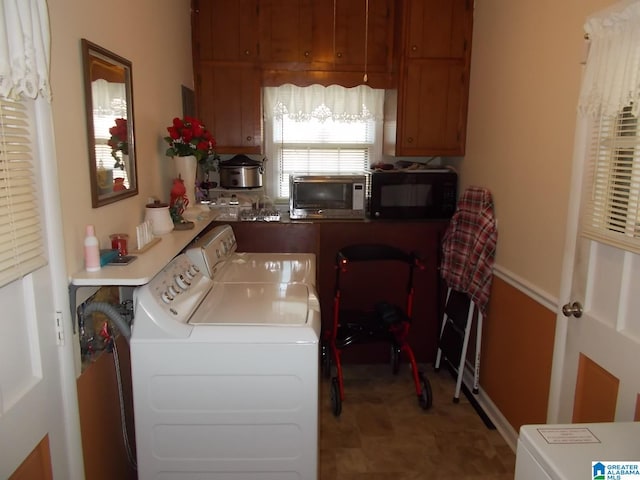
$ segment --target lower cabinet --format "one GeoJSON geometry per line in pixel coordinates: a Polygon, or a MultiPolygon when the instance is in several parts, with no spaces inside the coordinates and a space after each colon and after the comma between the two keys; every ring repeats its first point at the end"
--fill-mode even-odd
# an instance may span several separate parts
{"type": "MultiPolygon", "coordinates": [[[[440,239],[446,228],[447,222],[394,222],[373,221],[362,223],[321,223],[320,228],[320,244],[318,270],[323,327],[331,326],[332,310],[336,279],[335,263],[337,252],[345,246],[360,243],[379,243],[392,245],[408,251],[414,251],[422,258],[425,268],[414,273],[415,291],[413,317],[409,335],[409,341],[418,362],[434,362],[437,347],[440,283],[438,275],[438,263],[440,239]]],[[[354,265],[349,281],[341,284],[342,305],[348,308],[350,302],[356,305],[385,301],[404,306],[406,295],[406,275],[395,274],[395,269],[378,264],[374,266],[370,265],[354,265]]],[[[382,344],[376,345],[351,345],[343,351],[344,362],[373,363],[389,361],[389,345],[382,344]]]]}
{"type": "MultiPolygon", "coordinates": [[[[423,260],[425,268],[415,273],[414,281],[415,291],[413,318],[409,336],[410,343],[419,362],[434,362],[437,346],[441,290],[441,286],[438,273],[440,241],[449,222],[443,221],[326,221],[312,222],[280,222],[276,223],[246,222],[231,223],[238,243],[238,251],[312,253],[317,254],[317,286],[321,304],[323,330],[331,326],[333,301],[336,280],[335,261],[337,252],[345,246],[358,243],[381,243],[393,245],[408,251],[416,252],[423,260]]],[[[343,290],[343,297],[355,301],[386,301],[403,305],[406,282],[406,276],[393,276],[389,270],[379,266],[371,270],[366,268],[354,270],[354,279],[343,290]]],[[[389,345],[355,345],[344,350],[344,361],[358,363],[383,363],[389,360],[389,345]]]]}

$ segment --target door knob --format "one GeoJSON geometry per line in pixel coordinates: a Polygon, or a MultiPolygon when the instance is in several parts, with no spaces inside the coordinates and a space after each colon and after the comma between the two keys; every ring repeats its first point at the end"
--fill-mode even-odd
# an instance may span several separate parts
{"type": "Polygon", "coordinates": [[[562,306],[562,312],[564,316],[569,317],[573,316],[579,318],[582,316],[583,310],[581,303],[577,302],[569,303],[562,306]]]}

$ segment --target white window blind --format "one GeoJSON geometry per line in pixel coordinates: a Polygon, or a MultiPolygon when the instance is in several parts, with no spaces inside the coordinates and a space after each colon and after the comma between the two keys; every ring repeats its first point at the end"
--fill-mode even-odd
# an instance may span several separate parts
{"type": "Polygon", "coordinates": [[[624,108],[620,114],[612,116],[604,116],[594,123],[589,154],[588,182],[589,194],[585,203],[585,211],[583,217],[583,233],[587,237],[631,251],[640,253],[640,140],[638,129],[638,118],[632,114],[631,106],[624,108]]]}
{"type": "Polygon", "coordinates": [[[269,174],[271,178],[269,182],[270,193],[281,201],[289,197],[289,175],[294,174],[362,173],[381,156],[381,138],[384,92],[364,86],[349,89],[337,86],[325,87],[318,85],[299,87],[284,85],[283,87],[265,88],[266,153],[270,161],[269,174]]]}
{"type": "Polygon", "coordinates": [[[34,160],[31,145],[31,130],[28,112],[23,101],[15,101],[0,99],[0,287],[7,284],[46,264],[44,254],[41,224],[35,184],[34,160]]]}
{"type": "Polygon", "coordinates": [[[638,115],[640,111],[640,0],[622,0],[589,17],[585,24],[585,32],[590,42],[579,103],[579,111],[589,116],[590,131],[583,212],[581,218],[581,228],[584,236],[629,251],[640,253],[640,138],[638,130],[638,115]]]}
{"type": "Polygon", "coordinates": [[[277,198],[289,198],[289,175],[295,174],[362,173],[368,166],[375,138],[375,122],[370,120],[342,122],[329,119],[322,121],[315,119],[304,121],[291,120],[286,114],[274,124],[274,138],[276,157],[278,164],[278,189],[277,198]]]}

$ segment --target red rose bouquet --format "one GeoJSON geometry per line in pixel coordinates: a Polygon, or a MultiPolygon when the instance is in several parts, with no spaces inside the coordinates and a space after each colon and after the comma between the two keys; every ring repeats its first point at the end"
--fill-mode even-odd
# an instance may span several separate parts
{"type": "Polygon", "coordinates": [[[199,120],[189,117],[182,119],[176,117],[167,129],[169,135],[163,139],[170,145],[165,154],[172,157],[179,156],[187,156],[191,155],[195,156],[198,162],[207,157],[214,154],[214,149],[216,144],[215,140],[211,134],[199,120]]]}
{"type": "Polygon", "coordinates": [[[112,149],[111,154],[116,161],[114,167],[124,169],[124,164],[122,156],[118,156],[116,152],[122,152],[123,155],[128,155],[128,136],[127,119],[123,118],[117,118],[115,121],[115,125],[109,129],[110,137],[108,144],[112,149]]]}

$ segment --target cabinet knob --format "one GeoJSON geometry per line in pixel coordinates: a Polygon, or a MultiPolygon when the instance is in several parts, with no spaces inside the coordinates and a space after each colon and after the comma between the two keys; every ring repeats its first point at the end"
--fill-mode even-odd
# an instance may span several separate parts
{"type": "Polygon", "coordinates": [[[247,142],[251,142],[252,141],[252,137],[251,136],[247,136],[246,139],[247,142]]]}
{"type": "Polygon", "coordinates": [[[304,54],[305,57],[309,57],[310,56],[310,52],[309,51],[305,51],[304,54]]]}
{"type": "Polygon", "coordinates": [[[245,56],[249,56],[250,55],[250,51],[248,49],[244,51],[245,56]]]}
{"type": "Polygon", "coordinates": [[[415,51],[419,50],[418,49],[417,45],[412,45],[411,47],[411,51],[415,52],[415,51]]]}
{"type": "Polygon", "coordinates": [[[408,137],[407,140],[408,143],[413,143],[413,139],[412,137],[408,137]]]}
{"type": "Polygon", "coordinates": [[[343,56],[342,52],[337,52],[336,56],[339,58],[342,58],[342,54],[343,56]]]}

